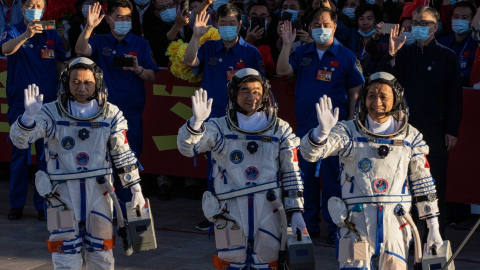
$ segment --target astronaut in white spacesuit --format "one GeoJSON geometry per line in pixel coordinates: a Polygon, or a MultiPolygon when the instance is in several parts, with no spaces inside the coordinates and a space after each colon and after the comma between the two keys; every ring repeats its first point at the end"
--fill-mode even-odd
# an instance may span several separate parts
{"type": "Polygon", "coordinates": [[[87,248],[85,254],[87,269],[114,269],[113,249],[115,241],[112,223],[112,201],[103,186],[96,181],[103,178],[112,184],[112,162],[116,168],[124,188],[130,188],[133,194],[132,207],[138,206],[142,207],[145,203],[139,183],[140,179],[135,155],[130,149],[126,136],[127,122],[122,113],[117,106],[107,102],[107,91],[104,84],[102,71],[89,58],[78,58],[71,62],[61,74],[57,101],[42,105],[44,95],[39,95],[39,88],[32,84],[25,91],[25,113],[11,126],[10,137],[18,148],[25,149],[37,140],[43,138],[45,142],[45,156],[47,163],[47,172],[38,171],[36,175],[36,186],[41,196],[45,196],[48,200],[47,219],[50,236],[47,242],[55,269],[82,269],[82,247],[87,248]]]}
{"type": "Polygon", "coordinates": [[[266,197],[267,191],[273,190],[278,197],[282,197],[287,214],[292,214],[292,230],[305,230],[305,224],[301,214],[303,210],[303,186],[298,165],[297,152],[301,139],[296,137],[288,123],[277,117],[277,107],[268,82],[257,70],[247,68],[238,71],[227,86],[229,101],[226,117],[213,118],[204,123],[211,111],[212,99],[207,100],[207,91],[199,89],[192,98],[193,116],[180,128],[177,140],[178,148],[183,155],[192,157],[201,152],[211,151],[213,171],[209,181],[213,181],[213,189],[204,193],[202,205],[206,218],[214,223],[217,253],[214,257],[214,267],[221,270],[225,265],[240,269],[249,266],[258,269],[271,269],[277,267],[280,245],[281,231],[280,213],[266,197]]]}
{"type": "Polygon", "coordinates": [[[331,198],[328,207],[333,220],[340,228],[338,234],[340,269],[370,269],[371,263],[375,264],[377,269],[408,269],[406,264],[410,241],[412,237],[411,226],[395,213],[395,209],[399,203],[409,212],[413,202],[417,206],[420,219],[426,221],[430,230],[427,243],[428,248],[435,244],[438,249],[443,244],[439,231],[438,217],[439,213],[434,182],[431,175],[427,158],[428,148],[417,129],[408,124],[408,110],[403,95],[403,89],[391,73],[379,72],[370,76],[360,91],[354,120],[338,122],[338,108],[332,109],[331,100],[325,95],[316,105],[319,126],[307,134],[301,141],[301,153],[304,158],[312,162],[319,162],[324,158],[334,155],[339,155],[341,169],[339,179],[342,190],[342,198],[331,198]],[[354,257],[364,251],[363,260],[356,260],[347,254],[352,242],[356,244],[353,248],[354,257]],[[346,223],[351,223],[353,230],[346,227],[346,223]]]}

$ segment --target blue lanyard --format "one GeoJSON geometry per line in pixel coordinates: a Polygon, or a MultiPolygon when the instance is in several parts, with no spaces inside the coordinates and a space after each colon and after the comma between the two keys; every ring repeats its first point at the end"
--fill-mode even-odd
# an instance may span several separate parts
{"type": "Polygon", "coordinates": [[[14,4],[12,1],[12,5],[6,13],[6,15],[4,11],[4,6],[7,7],[2,3],[1,9],[2,7],[2,14],[4,19],[5,25],[10,25],[10,21],[12,10],[14,4]]]}
{"type": "Polygon", "coordinates": [[[463,60],[463,53],[465,49],[468,44],[470,39],[470,35],[468,35],[467,39],[464,46],[462,50],[458,56],[458,58],[463,60]]]}

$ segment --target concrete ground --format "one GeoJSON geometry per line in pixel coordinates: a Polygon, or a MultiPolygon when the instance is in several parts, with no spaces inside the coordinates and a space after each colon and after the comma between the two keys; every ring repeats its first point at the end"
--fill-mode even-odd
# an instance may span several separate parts
{"type": "MultiPolygon", "coordinates": [[[[212,255],[215,251],[214,237],[209,238],[205,232],[196,231],[194,227],[203,217],[200,200],[189,200],[177,195],[167,202],[160,201],[150,190],[150,197],[155,224],[156,234],[158,248],[156,250],[134,254],[128,257],[123,254],[121,240],[117,237],[116,247],[114,251],[116,263],[116,269],[142,269],[189,270],[212,269],[212,255]]],[[[33,186],[29,186],[29,198],[24,210],[24,216],[21,220],[13,221],[7,220],[7,214],[9,210],[8,191],[8,182],[0,178],[0,241],[0,269],[53,269],[51,258],[45,242],[49,235],[46,229],[46,222],[38,221],[36,212],[33,206],[33,186]]],[[[325,244],[326,240],[326,227],[322,226],[321,237],[313,238],[316,261],[316,269],[328,270],[338,269],[338,265],[335,259],[335,250],[333,246],[325,244]]],[[[476,232],[459,255],[455,263],[456,269],[467,270],[480,269],[480,250],[478,246],[480,242],[480,233],[476,232]]],[[[447,236],[451,240],[454,251],[459,245],[468,232],[456,230],[452,227],[447,227],[447,236]]],[[[410,269],[412,269],[410,260],[410,269]]]]}

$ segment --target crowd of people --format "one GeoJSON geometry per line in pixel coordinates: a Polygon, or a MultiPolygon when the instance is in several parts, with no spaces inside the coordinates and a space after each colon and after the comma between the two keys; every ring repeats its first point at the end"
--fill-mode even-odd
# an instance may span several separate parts
{"type": "MultiPolygon", "coordinates": [[[[279,104],[279,106],[295,106],[296,136],[306,139],[321,120],[315,105],[321,96],[328,95],[331,108],[338,108],[338,122],[354,119],[359,96],[371,76],[381,71],[390,73],[403,88],[400,98],[408,100],[409,123],[420,132],[429,148],[428,161],[423,161],[430,170],[435,183],[439,213],[439,232],[444,239],[449,209],[457,210],[464,206],[446,204],[448,153],[456,144],[462,112],[462,87],[471,87],[480,82],[480,2],[472,0],[463,1],[445,0],[407,2],[387,0],[244,0],[193,0],[188,1],[164,0],[78,0],[75,5],[76,13],[56,31],[45,31],[39,23],[48,4],[48,0],[1,0],[2,16],[1,55],[8,58],[7,92],[9,124],[19,123],[17,128],[28,130],[39,111],[29,112],[25,95],[35,95],[23,90],[35,83],[45,104],[57,100],[57,85],[67,85],[73,73],[64,74],[64,68],[80,57],[90,58],[94,64],[82,59],[84,68],[93,70],[95,81],[103,80],[108,91],[108,101],[120,110],[129,127],[118,129],[129,148],[119,154],[126,162],[114,157],[115,163],[133,164],[141,155],[143,144],[142,112],[145,106],[145,82],[153,82],[159,68],[169,68],[168,46],[174,41],[181,40],[188,44],[184,57],[184,64],[191,67],[195,74],[203,73],[201,87],[214,102],[209,105],[211,110],[202,121],[191,120],[182,134],[185,140],[193,140],[187,130],[200,135],[204,120],[224,117],[226,105],[232,102],[230,86],[245,68],[255,70],[246,73],[257,78],[270,78],[274,76],[286,76],[294,87],[294,104],[279,104]],[[212,27],[218,29],[220,40],[210,40],[199,46],[200,39],[212,27]],[[117,63],[118,58],[128,59],[134,64],[127,67],[117,63]],[[267,56],[258,49],[268,47],[267,56]],[[96,67],[102,71],[101,78],[97,76],[96,67]]],[[[295,185],[296,198],[304,198],[294,209],[301,212],[305,225],[312,237],[320,235],[320,216],[329,223],[327,243],[334,244],[339,229],[327,210],[329,198],[342,196],[342,184],[346,163],[338,156],[305,157],[295,151],[295,173],[303,182],[295,185]]],[[[10,211],[7,218],[14,220],[22,217],[27,195],[28,149],[21,149],[13,145],[10,180],[10,211]]],[[[62,167],[62,158],[52,150],[58,147],[40,139],[34,142],[37,154],[38,171],[62,167]]],[[[116,173],[114,182],[120,201],[129,201],[141,191],[136,178],[129,182],[122,173],[116,173]]],[[[218,161],[215,147],[203,147],[209,161],[205,178],[212,179],[224,175],[218,161]]],[[[65,95],[69,103],[65,110],[76,118],[98,109],[77,102],[82,96],[65,95]]],[[[35,191],[34,201],[39,220],[45,220],[44,198],[35,191]]],[[[159,182],[161,199],[169,200],[171,183],[162,176],[159,182]]],[[[204,191],[197,181],[187,181],[192,194],[200,194],[204,191]]],[[[79,153],[75,158],[80,170],[90,161],[79,153]]],[[[208,219],[198,224],[197,229],[206,230],[213,224],[208,219]]],[[[70,83],[92,87],[91,82],[79,76],[79,80],[70,83]]],[[[68,150],[74,140],[61,140],[62,148],[68,150]]],[[[329,131],[319,132],[317,144],[324,141],[329,131]]],[[[415,187],[405,181],[405,185],[415,193],[415,187]]],[[[92,92],[86,101],[99,98],[92,92]]],[[[192,144],[184,152],[197,151],[192,144]]],[[[233,104],[238,110],[242,112],[243,106],[233,104]]],[[[51,112],[44,112],[47,120],[51,112]]]]}

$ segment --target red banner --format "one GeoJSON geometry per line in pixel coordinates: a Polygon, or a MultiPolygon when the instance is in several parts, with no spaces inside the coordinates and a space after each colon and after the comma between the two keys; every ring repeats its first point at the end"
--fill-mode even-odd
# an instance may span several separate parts
{"type": "MultiPolygon", "coordinates": [[[[200,153],[197,157],[197,166],[194,168],[194,160],[181,155],[177,149],[176,141],[178,130],[192,115],[191,104],[191,97],[200,84],[194,85],[182,80],[175,78],[166,70],[160,70],[156,75],[154,84],[146,83],[146,107],[143,113],[144,131],[144,147],[140,161],[146,173],[201,178],[206,178],[206,156],[200,153]]],[[[474,158],[476,153],[480,153],[480,142],[476,137],[480,132],[476,110],[480,100],[480,91],[464,89],[464,112],[457,146],[451,151],[448,177],[449,181],[447,199],[451,201],[466,203],[480,204],[480,198],[475,191],[480,189],[480,181],[476,181],[477,177],[473,169],[478,158],[474,158]]],[[[1,105],[0,128],[0,161],[9,162],[11,145],[6,143],[9,130],[6,114],[8,109],[5,88],[7,63],[6,59],[0,59],[0,101],[1,105]]],[[[294,112],[294,98],[286,93],[292,93],[292,87],[288,88],[286,81],[281,78],[272,78],[271,83],[273,91],[279,104],[279,116],[291,124],[295,131],[296,122],[294,112]]],[[[36,159],[32,158],[32,163],[36,159]]]]}

